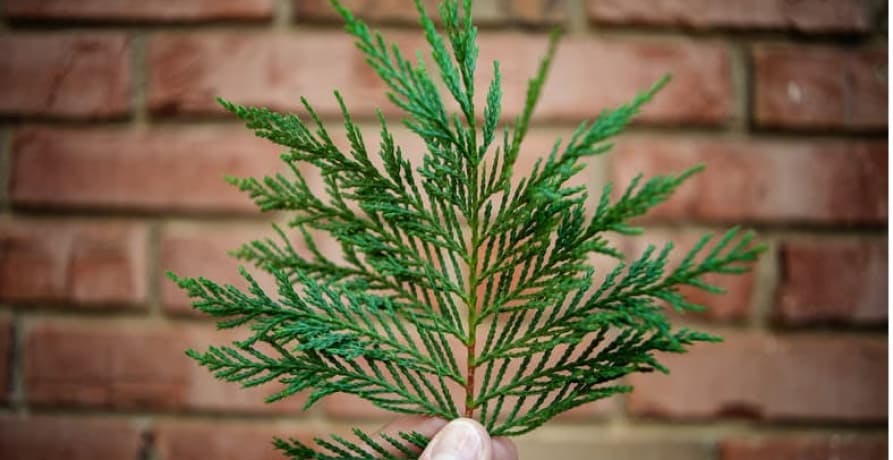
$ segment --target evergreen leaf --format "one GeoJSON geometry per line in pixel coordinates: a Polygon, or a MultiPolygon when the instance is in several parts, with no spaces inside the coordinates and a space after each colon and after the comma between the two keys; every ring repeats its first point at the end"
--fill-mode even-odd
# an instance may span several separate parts
{"type": "MultiPolygon", "coordinates": [[[[569,182],[584,169],[586,158],[608,152],[611,142],[670,79],[666,76],[628,103],[583,123],[563,141],[558,139],[525,177],[517,177],[514,168],[557,48],[559,33],[551,34],[548,51],[528,85],[524,108],[499,139],[502,97],[502,71],[495,61],[480,119],[475,107],[475,72],[478,58],[477,31],[471,20],[471,0],[445,0],[440,7],[440,30],[419,1],[415,2],[431,56],[413,63],[336,0],[332,2],[361,53],[387,88],[389,98],[405,115],[404,124],[425,143],[421,164],[411,164],[379,111],[380,143],[368,143],[342,95],[336,91],[345,139],[334,137],[309,101],[302,99],[303,114],[284,114],[219,99],[220,104],[259,136],[287,149],[281,157],[289,172],[262,178],[226,178],[265,211],[283,211],[290,215],[286,225],[273,225],[274,237],[248,242],[231,254],[274,278],[277,291],[267,293],[247,270],[241,269],[247,290],[205,279],[168,276],[191,296],[195,308],[217,319],[219,328],[239,328],[244,334],[237,342],[186,353],[218,378],[247,387],[276,385],[267,400],[271,402],[302,393],[307,395],[306,408],[335,393],[349,393],[390,412],[452,418],[476,417],[493,436],[514,436],[532,431],[558,414],[588,403],[633,389],[617,381],[633,372],[668,372],[659,360],[661,352],[682,353],[695,343],[721,340],[707,333],[674,328],[666,318],[666,307],[685,313],[704,309],[682,295],[682,286],[720,294],[708,275],[746,272],[764,247],[753,243],[753,234],[734,228],[719,237],[704,236],[672,266],[673,244],[651,248],[628,262],[610,236],[632,237],[644,231],[630,222],[661,203],[703,167],[696,166],[677,174],[635,179],[623,188],[605,187],[594,209],[587,209],[587,190],[569,182]],[[429,62],[458,111],[452,114],[428,68],[429,62]],[[592,255],[606,255],[618,260],[614,266],[593,266],[592,255]],[[311,170],[319,174],[325,193],[317,194],[307,177],[311,170]]],[[[335,436],[312,443],[277,439],[275,447],[295,459],[411,459],[428,441],[417,433],[375,437],[355,430],[355,441],[335,436]]]]}

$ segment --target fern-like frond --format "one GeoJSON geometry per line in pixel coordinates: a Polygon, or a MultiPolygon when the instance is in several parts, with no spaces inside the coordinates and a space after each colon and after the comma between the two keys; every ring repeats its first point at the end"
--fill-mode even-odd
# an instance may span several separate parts
{"type": "MultiPolygon", "coordinates": [[[[684,312],[702,309],[679,293],[686,286],[719,293],[705,275],[742,273],[762,250],[749,233],[734,229],[717,239],[706,235],[669,270],[672,245],[648,249],[641,257],[626,263],[612,236],[642,233],[631,221],[665,200],[701,167],[665,176],[635,179],[619,191],[605,187],[594,209],[586,209],[587,191],[570,180],[584,169],[586,158],[608,152],[611,142],[670,79],[665,77],[621,107],[605,111],[544,151],[526,178],[513,172],[556,51],[558,33],[552,35],[546,56],[529,82],[523,109],[510,125],[500,128],[502,95],[500,66],[495,62],[480,115],[476,104],[477,31],[471,21],[471,0],[445,0],[440,7],[440,28],[416,0],[430,56],[411,61],[336,0],[332,1],[361,52],[386,87],[389,99],[404,112],[404,125],[424,142],[424,157],[413,165],[379,112],[380,143],[368,143],[339,92],[333,94],[341,109],[344,140],[331,133],[308,100],[302,99],[303,114],[284,114],[221,100],[221,104],[261,137],[283,147],[287,173],[261,178],[227,178],[266,211],[281,211],[290,215],[286,227],[274,226],[275,237],[249,242],[232,252],[236,257],[274,275],[278,292],[266,293],[246,270],[242,272],[249,286],[245,291],[201,278],[170,277],[190,294],[196,308],[217,318],[220,328],[245,328],[245,338],[234,343],[187,353],[221,379],[252,387],[275,382],[281,387],[268,398],[271,402],[299,393],[308,394],[307,407],[334,393],[350,393],[390,412],[454,418],[475,417],[494,435],[517,435],[531,431],[558,414],[587,403],[632,390],[617,380],[633,372],[667,371],[656,358],[658,352],[684,352],[691,344],[720,340],[706,333],[673,328],[664,314],[667,307],[684,312]],[[592,266],[595,254],[618,259],[615,267],[592,266]],[[326,193],[317,195],[309,175],[318,175],[326,193]]],[[[428,441],[415,433],[377,439],[357,430],[357,442],[335,436],[310,446],[295,440],[276,440],[277,447],[293,458],[330,459],[408,459],[428,441]]]]}

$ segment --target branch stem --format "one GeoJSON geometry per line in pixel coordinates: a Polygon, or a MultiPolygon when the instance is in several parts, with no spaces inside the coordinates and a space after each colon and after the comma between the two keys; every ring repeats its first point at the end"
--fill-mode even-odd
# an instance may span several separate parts
{"type": "MultiPolygon", "coordinates": [[[[468,315],[468,333],[465,344],[467,348],[467,359],[465,391],[466,395],[465,408],[465,417],[472,418],[475,408],[474,399],[475,377],[477,364],[476,359],[476,332],[478,320],[478,301],[477,297],[478,277],[478,255],[480,243],[478,239],[479,225],[476,212],[470,218],[471,236],[471,244],[468,246],[471,252],[469,256],[469,273],[467,301],[468,315]]],[[[475,168],[474,175],[477,180],[477,169],[475,168]]]]}

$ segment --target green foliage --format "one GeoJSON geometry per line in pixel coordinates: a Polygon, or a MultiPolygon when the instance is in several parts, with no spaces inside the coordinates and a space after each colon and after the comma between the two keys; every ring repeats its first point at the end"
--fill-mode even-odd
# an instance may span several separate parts
{"type": "MultiPolygon", "coordinates": [[[[662,311],[666,304],[682,312],[701,309],[681,296],[677,288],[688,286],[720,292],[702,278],[709,273],[742,273],[763,248],[751,244],[751,234],[732,230],[715,241],[705,235],[674,270],[667,269],[671,245],[648,249],[639,259],[604,270],[589,264],[593,253],[624,259],[607,237],[610,233],[633,235],[641,231],[628,223],[665,199],[700,167],[669,176],[636,179],[618,196],[606,186],[594,212],[586,213],[586,189],[567,184],[589,157],[607,152],[610,140],[667,81],[666,77],[631,102],[580,125],[565,144],[559,140],[526,178],[514,178],[513,169],[554,53],[557,34],[529,87],[523,113],[498,136],[502,93],[498,63],[486,94],[482,119],[477,118],[474,81],[478,51],[469,0],[441,4],[442,34],[416,1],[437,75],[460,112],[449,111],[423,59],[413,63],[334,0],[365,59],[387,86],[389,99],[406,113],[405,126],[423,140],[427,150],[421,165],[412,165],[380,116],[381,143],[369,146],[337,91],[349,149],[340,148],[309,102],[302,99],[307,118],[220,101],[258,135],[288,149],[281,157],[291,171],[289,175],[228,179],[252,197],[263,211],[288,211],[288,231],[276,226],[277,238],[250,242],[234,255],[274,275],[279,291],[272,297],[243,269],[250,286],[246,292],[202,278],[172,278],[189,292],[197,309],[219,318],[220,328],[249,327],[248,337],[231,345],[187,353],[219,378],[249,387],[278,381],[282,389],[269,397],[270,402],[307,391],[307,407],[336,392],[350,393],[392,412],[453,418],[473,415],[495,436],[526,434],[563,411],[631,389],[616,381],[631,372],[668,371],[657,361],[655,352],[682,352],[694,342],[719,340],[709,334],[671,327],[662,311]],[[328,196],[314,196],[305,175],[312,169],[321,175],[328,196]],[[336,240],[340,255],[318,249],[320,235],[336,240]],[[455,403],[456,388],[464,389],[464,404],[455,403]],[[295,235],[306,250],[297,250],[290,239],[295,235]]],[[[377,440],[357,430],[357,439],[316,440],[320,453],[295,440],[277,440],[277,446],[292,458],[412,458],[411,446],[424,446],[425,438],[411,433],[377,440]]]]}

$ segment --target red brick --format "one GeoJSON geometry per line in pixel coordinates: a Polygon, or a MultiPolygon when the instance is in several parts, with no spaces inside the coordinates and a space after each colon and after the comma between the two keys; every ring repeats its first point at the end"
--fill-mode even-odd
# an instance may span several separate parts
{"type": "Polygon", "coordinates": [[[568,20],[568,3],[564,0],[512,0],[507,6],[509,11],[509,16],[516,21],[529,24],[559,24],[568,20]]]}
{"type": "Polygon", "coordinates": [[[803,241],[794,239],[785,242],[781,248],[781,277],[775,313],[778,322],[790,325],[799,325],[825,322],[884,323],[888,316],[888,287],[887,240],[867,239],[856,241],[803,241]]]}
{"type": "Polygon", "coordinates": [[[0,317],[0,403],[4,403],[10,399],[12,388],[12,374],[11,376],[13,354],[15,346],[14,343],[14,326],[11,318],[4,315],[0,317]]]}
{"type": "Polygon", "coordinates": [[[131,129],[127,128],[65,128],[31,127],[17,131],[14,135],[10,184],[10,196],[14,205],[28,207],[115,209],[167,212],[195,211],[252,213],[256,208],[247,195],[224,181],[224,175],[259,176],[272,174],[284,168],[277,154],[281,149],[267,141],[255,138],[248,130],[241,127],[212,127],[131,129]]]}
{"type": "Polygon", "coordinates": [[[147,230],[143,224],[107,221],[0,220],[0,298],[6,301],[21,303],[68,303],[80,306],[144,305],[147,292],[146,282],[147,230]]]}
{"type": "Polygon", "coordinates": [[[170,0],[80,0],[75,4],[67,0],[5,0],[5,15],[12,19],[51,20],[122,21],[126,22],[137,21],[182,22],[217,20],[241,20],[252,21],[272,18],[273,0],[192,0],[188,1],[170,0]]]}
{"type": "Polygon", "coordinates": [[[757,0],[744,3],[733,0],[587,0],[589,17],[596,23],[618,25],[678,26],[697,29],[750,29],[793,30],[810,33],[847,32],[868,32],[871,27],[872,4],[870,0],[837,1],[833,0],[805,0],[798,1],[776,0],[757,0]]]}
{"type": "Polygon", "coordinates": [[[87,417],[15,416],[7,415],[0,417],[0,457],[9,460],[27,460],[61,458],[72,460],[90,460],[133,459],[140,458],[141,442],[141,431],[133,422],[123,419],[87,417]]]}
{"type": "Polygon", "coordinates": [[[659,356],[659,360],[671,370],[671,374],[634,374],[629,382],[635,387],[628,400],[628,409],[634,415],[673,418],[700,418],[734,416],[745,416],[777,421],[831,420],[844,422],[881,421],[887,418],[887,353],[886,340],[847,336],[804,336],[774,337],[760,334],[727,331],[720,334],[726,339],[723,344],[699,344],[689,354],[659,356]]]}
{"type": "MultiPolygon", "coordinates": [[[[354,114],[369,117],[378,106],[393,114],[395,110],[386,99],[382,85],[347,37],[339,33],[262,34],[208,33],[204,34],[167,34],[154,37],[150,44],[149,107],[158,114],[221,114],[213,100],[217,94],[241,103],[294,111],[298,109],[297,96],[306,96],[322,114],[335,115],[339,110],[331,91],[340,89],[354,114]],[[309,63],[328,62],[327,66],[305,65],[309,63]]],[[[559,50],[537,114],[538,119],[577,120],[584,117],[595,118],[602,109],[627,102],[639,91],[646,89],[667,72],[674,74],[676,80],[643,111],[642,119],[655,122],[717,123],[726,119],[730,111],[732,95],[729,72],[729,56],[724,48],[715,43],[699,44],[684,41],[664,42],[639,42],[575,38],[565,40],[559,50]]],[[[501,61],[504,86],[503,115],[511,118],[522,109],[528,80],[535,72],[546,45],[546,37],[516,34],[484,33],[480,41],[481,53],[478,88],[485,88],[492,70],[489,63],[493,58],[501,61]]],[[[407,55],[422,45],[419,34],[393,33],[407,55]]]]}
{"type": "MultiPolygon", "coordinates": [[[[357,16],[370,23],[401,24],[418,24],[419,16],[413,2],[404,0],[342,0],[341,3],[349,9],[357,16]]],[[[296,19],[302,22],[341,22],[340,16],[332,6],[330,0],[292,0],[293,8],[296,19]]],[[[504,11],[497,2],[479,1],[473,3],[473,12],[475,24],[504,22],[506,18],[504,11]]],[[[439,20],[438,0],[422,0],[429,17],[439,20]]]]}
{"type": "Polygon", "coordinates": [[[209,327],[133,321],[47,321],[35,322],[26,332],[24,358],[26,394],[31,404],[47,407],[84,407],[117,409],[180,410],[244,413],[298,413],[304,399],[299,395],[269,406],[262,399],[277,391],[277,383],[243,390],[238,384],[215,380],[210,372],[185,356],[184,351],[189,348],[204,350],[210,344],[223,345],[245,335],[214,330],[209,327]]]}
{"type": "Polygon", "coordinates": [[[299,35],[256,33],[166,34],[153,37],[149,45],[150,78],[148,99],[150,108],[157,113],[223,113],[214,100],[217,95],[242,103],[265,106],[281,110],[297,110],[300,104],[298,97],[305,96],[321,111],[330,114],[337,112],[337,104],[331,92],[336,88],[344,90],[351,109],[370,113],[375,106],[383,106],[386,100],[374,75],[368,70],[348,38],[337,32],[299,35]],[[306,64],[328,62],[325,67],[306,64]]]}
{"type": "Polygon", "coordinates": [[[319,403],[328,416],[337,419],[341,419],[354,421],[358,420],[389,419],[393,417],[392,413],[375,406],[370,402],[364,400],[354,395],[342,393],[337,393],[329,396],[319,403]]]}
{"type": "Polygon", "coordinates": [[[73,118],[101,118],[118,117],[128,114],[132,107],[130,91],[133,84],[129,64],[130,39],[125,35],[113,33],[78,34],[68,33],[45,32],[40,34],[13,34],[0,37],[0,55],[5,56],[0,62],[0,87],[7,89],[0,93],[0,114],[73,118]]]}
{"type": "Polygon", "coordinates": [[[835,434],[830,436],[816,437],[796,437],[753,439],[735,439],[724,441],[721,445],[721,460],[780,460],[799,459],[806,460],[817,459],[854,460],[881,460],[887,458],[887,440],[862,436],[835,434]]]}
{"type": "MultiPolygon", "coordinates": [[[[473,2],[473,16],[476,25],[492,25],[515,21],[528,24],[552,24],[565,21],[567,17],[566,0],[512,0],[507,3],[488,1],[473,2]]],[[[368,22],[380,24],[418,24],[419,16],[413,4],[404,0],[347,0],[341,2],[356,15],[368,22]]],[[[328,0],[293,0],[293,8],[297,20],[303,22],[341,22],[340,17],[328,0]]],[[[422,0],[430,17],[439,20],[438,0],[422,0]]]]}
{"type": "MultiPolygon", "coordinates": [[[[581,38],[567,38],[560,45],[534,117],[539,120],[554,119],[574,121],[584,118],[593,119],[605,109],[627,103],[638,93],[648,88],[668,72],[675,79],[643,109],[640,120],[659,123],[689,123],[712,124],[724,121],[730,113],[732,94],[730,79],[729,56],[725,48],[714,42],[697,43],[686,41],[649,41],[597,40],[581,38]]],[[[491,66],[483,64],[495,59],[500,61],[504,84],[503,113],[512,116],[522,111],[529,77],[534,75],[546,48],[546,39],[521,35],[501,34],[482,41],[481,46],[479,89],[489,82],[491,66]],[[519,50],[525,50],[523,55],[519,55],[519,50]]]]}
{"type": "Polygon", "coordinates": [[[756,48],[753,54],[755,86],[754,121],[761,126],[792,128],[826,128],[864,130],[883,130],[887,128],[888,68],[886,49],[876,50],[854,50],[823,48],[765,46],[756,48]]]}
{"type": "Polygon", "coordinates": [[[272,445],[272,437],[289,438],[296,438],[306,443],[312,443],[313,436],[304,429],[290,426],[274,425],[267,423],[223,422],[215,421],[211,423],[205,422],[162,422],[157,428],[156,448],[159,460],[199,460],[211,458],[221,460],[239,460],[243,459],[260,460],[278,460],[284,458],[272,445]]]}
{"type": "MultiPolygon", "coordinates": [[[[250,262],[239,261],[227,253],[251,241],[271,238],[279,244],[279,238],[270,225],[236,226],[230,224],[226,226],[194,225],[174,225],[166,227],[161,233],[160,254],[160,267],[163,272],[171,271],[180,276],[202,276],[221,284],[231,284],[243,289],[247,288],[247,282],[238,271],[239,266],[243,266],[252,273],[270,295],[275,297],[276,289],[275,281],[272,276],[260,270],[254,269],[250,262]]],[[[172,313],[183,313],[192,312],[191,302],[186,293],[173,282],[165,278],[162,284],[162,301],[166,310],[172,313]]]]}
{"type": "Polygon", "coordinates": [[[706,170],[682,186],[668,202],[653,209],[648,215],[662,220],[692,219],[715,222],[739,223],[743,221],[821,223],[874,224],[887,222],[887,145],[879,142],[841,141],[795,141],[729,140],[671,137],[628,137],[618,141],[616,150],[612,155],[614,181],[617,189],[625,188],[636,174],[642,173],[647,177],[677,173],[700,163],[706,164],[706,170]]]}
{"type": "Polygon", "coordinates": [[[699,439],[669,439],[656,437],[643,439],[638,436],[634,438],[616,437],[610,435],[596,436],[591,434],[594,428],[588,427],[588,433],[574,436],[571,429],[559,436],[550,437],[540,436],[524,436],[513,438],[523,458],[538,459],[600,459],[633,460],[714,460],[714,447],[711,442],[699,439]]]}
{"type": "MultiPolygon", "coordinates": [[[[714,295],[689,286],[680,287],[680,291],[690,302],[707,307],[707,311],[700,313],[687,313],[686,317],[703,318],[721,321],[742,321],[749,317],[754,291],[755,275],[752,271],[741,275],[725,275],[711,274],[704,277],[703,281],[724,288],[727,292],[722,295],[714,295]]],[[[663,231],[647,229],[643,236],[627,238],[626,255],[628,261],[636,260],[650,244],[655,245],[658,251],[668,242],[673,242],[674,248],[671,254],[668,268],[673,270],[704,233],[690,230],[663,231]]],[[[702,259],[712,245],[702,251],[696,261],[702,259]]],[[[714,231],[714,243],[722,235],[714,231]]]]}

